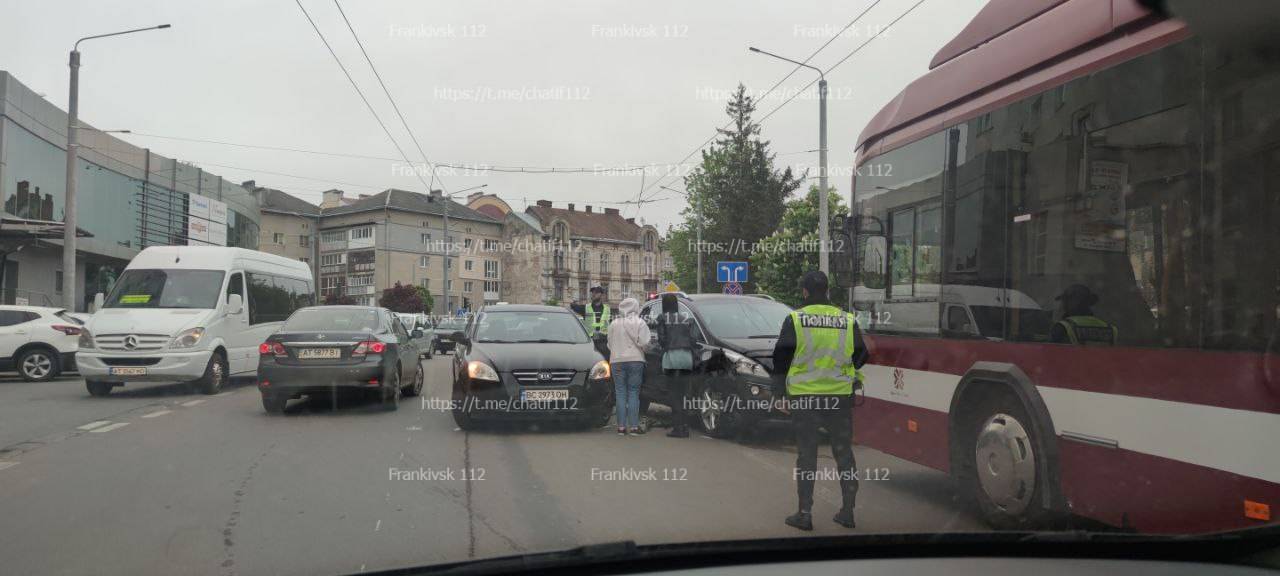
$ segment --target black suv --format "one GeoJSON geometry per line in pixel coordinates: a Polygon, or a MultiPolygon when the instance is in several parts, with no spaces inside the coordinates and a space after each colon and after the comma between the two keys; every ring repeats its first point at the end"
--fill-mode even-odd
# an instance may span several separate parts
{"type": "MultiPolygon", "coordinates": [[[[793,310],[784,304],[768,299],[749,296],[714,294],[678,295],[679,312],[694,319],[695,356],[701,370],[690,377],[689,415],[697,420],[705,432],[714,437],[727,437],[751,428],[763,419],[786,418],[773,407],[774,400],[781,397],[781,391],[776,390],[771,375],[773,349],[783,321],[793,310]]],[[[669,402],[669,383],[661,367],[661,352],[655,328],[657,317],[662,313],[661,298],[648,300],[642,307],[640,314],[650,325],[652,337],[646,349],[646,379],[641,391],[641,411],[646,410],[651,401],[665,405],[669,402]]]]}

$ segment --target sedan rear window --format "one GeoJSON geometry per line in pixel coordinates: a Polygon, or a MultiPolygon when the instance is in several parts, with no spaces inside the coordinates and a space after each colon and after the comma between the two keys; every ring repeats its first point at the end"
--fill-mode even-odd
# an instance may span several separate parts
{"type": "Polygon", "coordinates": [[[337,309],[329,307],[313,307],[299,310],[289,317],[284,326],[282,331],[291,332],[325,331],[338,332],[377,332],[380,326],[379,315],[377,309],[337,309]]]}

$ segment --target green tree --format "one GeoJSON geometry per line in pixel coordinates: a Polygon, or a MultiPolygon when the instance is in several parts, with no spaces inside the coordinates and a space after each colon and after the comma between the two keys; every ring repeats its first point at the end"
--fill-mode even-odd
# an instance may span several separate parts
{"type": "MultiPolygon", "coordinates": [[[[819,254],[818,233],[819,195],[817,186],[811,186],[804,198],[793,199],[787,203],[781,224],[773,233],[761,240],[750,260],[753,274],[760,292],[766,293],[793,307],[799,306],[802,299],[798,285],[799,279],[806,271],[819,269],[819,254]]],[[[836,229],[841,219],[848,214],[848,209],[837,194],[828,194],[830,225],[831,230],[836,229]]]]}
{"type": "Polygon", "coordinates": [[[687,233],[684,244],[690,248],[682,251],[672,250],[680,277],[687,275],[685,289],[692,290],[698,273],[702,274],[704,290],[715,281],[714,265],[719,260],[738,260],[747,258],[756,242],[772,233],[780,225],[787,197],[803,183],[789,168],[779,171],[774,168],[774,154],[769,151],[769,142],[760,138],[760,126],[751,119],[757,105],[741,83],[725,109],[731,120],[729,127],[719,129],[720,136],[702,154],[701,163],[685,179],[685,188],[689,195],[689,205],[682,213],[684,220],[679,229],[687,233]],[[700,211],[703,223],[702,247],[691,241],[695,236],[700,211]],[[703,270],[696,270],[697,250],[703,250],[703,270]]]}
{"type": "Polygon", "coordinates": [[[424,310],[423,303],[415,286],[411,285],[404,285],[398,281],[392,287],[384,290],[378,304],[394,312],[407,313],[418,313],[424,310]]]}
{"type": "Polygon", "coordinates": [[[423,303],[423,308],[421,311],[428,314],[432,313],[434,305],[434,300],[428,289],[424,286],[416,285],[415,289],[423,303]]]}

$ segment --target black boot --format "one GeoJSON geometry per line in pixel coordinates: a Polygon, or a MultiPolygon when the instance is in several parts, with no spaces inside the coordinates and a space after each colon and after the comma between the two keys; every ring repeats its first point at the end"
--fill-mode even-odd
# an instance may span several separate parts
{"type": "Polygon", "coordinates": [[[852,509],[842,509],[832,518],[835,523],[850,529],[856,528],[852,509]]]}
{"type": "Polygon", "coordinates": [[[811,531],[813,528],[811,514],[810,512],[802,511],[798,511],[798,512],[786,518],[785,523],[790,526],[805,531],[811,531]]]}
{"type": "Polygon", "coordinates": [[[667,435],[668,437],[677,438],[689,438],[689,432],[687,426],[676,426],[669,431],[667,435]]]}

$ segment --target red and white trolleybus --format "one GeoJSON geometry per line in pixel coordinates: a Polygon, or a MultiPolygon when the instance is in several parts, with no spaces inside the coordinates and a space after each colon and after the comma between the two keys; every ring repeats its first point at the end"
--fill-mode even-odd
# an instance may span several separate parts
{"type": "Polygon", "coordinates": [[[852,305],[861,312],[874,363],[864,368],[866,401],[856,412],[857,442],[950,473],[997,526],[1018,526],[1061,511],[1145,532],[1200,532],[1269,523],[1280,500],[1280,187],[1280,70],[1258,63],[1250,53],[1220,47],[1191,33],[1183,23],[1150,13],[1132,0],[993,1],[935,57],[929,69],[874,116],[858,140],[853,205],[857,234],[852,305]],[[1114,328],[1112,339],[1082,346],[1054,336],[1068,287],[1089,307],[1088,314],[1114,328]]]}

